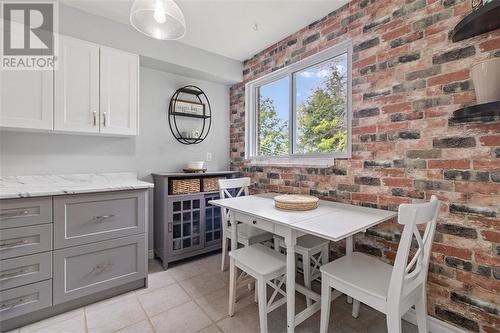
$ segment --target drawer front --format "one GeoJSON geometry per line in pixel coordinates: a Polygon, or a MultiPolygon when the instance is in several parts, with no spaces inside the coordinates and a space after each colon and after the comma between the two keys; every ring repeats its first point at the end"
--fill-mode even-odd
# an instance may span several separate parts
{"type": "Polygon", "coordinates": [[[42,225],[39,225],[9,229],[5,229],[0,232],[0,259],[6,259],[48,251],[52,250],[52,224],[46,224],[42,225]]]}
{"type": "Polygon", "coordinates": [[[41,282],[35,283],[28,285],[7,290],[0,292],[0,320],[2,321],[38,310],[52,306],[52,280],[46,280],[41,282]]]}
{"type": "Polygon", "coordinates": [[[54,224],[55,228],[54,241],[56,249],[121,237],[145,232],[146,213],[145,202],[145,191],[125,191],[121,192],[64,196],[54,198],[54,224]]]}
{"type": "Polygon", "coordinates": [[[0,201],[0,229],[26,226],[31,225],[51,223],[52,221],[52,197],[43,197],[41,198],[31,198],[9,199],[0,201]]]}
{"type": "Polygon", "coordinates": [[[274,233],[274,224],[268,221],[253,217],[249,215],[238,213],[235,214],[235,219],[238,221],[251,225],[255,227],[269,232],[274,233]]]}
{"type": "Polygon", "coordinates": [[[52,253],[50,252],[43,253],[4,260],[0,261],[0,290],[8,289],[52,278],[52,253]]]}
{"type": "Polygon", "coordinates": [[[77,298],[98,292],[146,277],[146,256],[145,235],[142,234],[86,245],[64,249],[54,251],[54,304],[62,303],[77,298]]]}

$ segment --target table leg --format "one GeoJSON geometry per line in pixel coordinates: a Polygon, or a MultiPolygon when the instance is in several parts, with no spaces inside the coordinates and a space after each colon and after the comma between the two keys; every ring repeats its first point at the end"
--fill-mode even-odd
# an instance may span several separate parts
{"type": "Polygon", "coordinates": [[[238,248],[238,244],[237,235],[238,235],[237,230],[237,222],[234,217],[234,213],[230,211],[229,214],[230,214],[231,232],[231,251],[235,250],[238,248]]]}
{"type": "Polygon", "coordinates": [[[285,242],[287,253],[286,293],[287,301],[287,333],[293,333],[295,328],[295,272],[296,270],[295,255],[296,235],[295,231],[291,230],[290,229],[290,233],[285,237],[285,242]]]}
{"type": "MultiPolygon", "coordinates": [[[[353,299],[353,298],[348,296],[346,301],[350,304],[353,303],[352,313],[352,317],[357,318],[358,318],[359,315],[360,303],[358,300],[353,299]]],[[[346,255],[348,254],[352,254],[354,247],[353,236],[349,236],[346,240],[346,255]]]]}

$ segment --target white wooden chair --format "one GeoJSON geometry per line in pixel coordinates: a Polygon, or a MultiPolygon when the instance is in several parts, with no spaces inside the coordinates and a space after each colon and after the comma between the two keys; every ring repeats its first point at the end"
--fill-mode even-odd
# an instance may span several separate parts
{"type": "MultiPolygon", "coordinates": [[[[295,248],[296,254],[302,258],[302,265],[296,264],[297,270],[302,272],[304,277],[304,285],[309,289],[311,289],[311,282],[321,277],[320,267],[328,263],[329,261],[329,241],[322,238],[311,235],[305,235],[298,238],[295,248]]],[[[286,247],[282,238],[278,236],[274,236],[274,249],[281,252],[281,248],[285,251],[286,247]]],[[[312,300],[308,297],[306,297],[307,306],[312,305],[312,300]]]]}
{"type": "Polygon", "coordinates": [[[401,317],[415,304],[419,333],[427,333],[426,281],[431,250],[439,209],[439,200],[433,195],[429,203],[406,204],[400,205],[398,215],[398,223],[404,226],[394,265],[392,266],[362,253],[356,252],[341,258],[321,267],[322,277],[321,325],[320,332],[326,333],[328,329],[332,288],[353,297],[357,303],[356,311],[359,311],[359,301],[377,310],[386,314],[388,331],[392,333],[401,332],[401,317]],[[413,237],[415,237],[418,249],[410,262],[408,262],[413,237]],[[417,224],[427,224],[422,238],[417,228],[417,224]]]}
{"type": "Polygon", "coordinates": [[[261,333],[267,333],[267,314],[282,305],[286,303],[286,293],[282,288],[286,280],[286,256],[262,244],[256,244],[233,250],[229,253],[230,259],[230,278],[229,301],[229,316],[233,316],[235,307],[237,284],[237,268],[256,279],[256,289],[258,296],[259,320],[261,333]],[[271,286],[274,290],[268,301],[267,297],[267,285],[271,286]],[[279,295],[283,296],[279,299],[275,299],[279,295]]]}
{"type": "MultiPolygon", "coordinates": [[[[220,197],[221,199],[235,197],[243,195],[247,196],[249,193],[248,188],[250,185],[250,178],[246,177],[245,178],[227,179],[219,179],[219,185],[220,197]]],[[[238,227],[238,243],[246,246],[272,240],[274,236],[270,233],[246,224],[240,224],[238,227]]],[[[226,267],[228,248],[228,242],[227,240],[231,238],[231,229],[230,229],[228,212],[226,209],[222,209],[221,215],[222,219],[222,255],[221,270],[224,271],[226,267]]]]}

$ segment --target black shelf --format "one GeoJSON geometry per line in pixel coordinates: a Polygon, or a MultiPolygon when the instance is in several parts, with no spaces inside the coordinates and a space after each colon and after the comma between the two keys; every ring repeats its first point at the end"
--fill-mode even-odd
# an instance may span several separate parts
{"type": "Polygon", "coordinates": [[[453,30],[451,36],[452,41],[456,42],[489,32],[500,28],[500,0],[494,0],[494,1],[482,6],[468,14],[465,18],[460,21],[453,30]]]}
{"type": "Polygon", "coordinates": [[[178,90],[181,93],[185,93],[193,95],[198,96],[204,93],[202,92],[204,91],[192,89],[184,87],[178,90]]]}
{"type": "Polygon", "coordinates": [[[462,108],[454,111],[452,117],[449,118],[448,122],[449,126],[455,126],[464,124],[477,123],[484,123],[500,121],[500,101],[493,102],[475,105],[462,108]]]}
{"type": "Polygon", "coordinates": [[[207,119],[211,117],[207,115],[202,115],[192,114],[176,112],[172,112],[171,115],[173,115],[177,116],[193,118],[206,119],[207,119]]]}

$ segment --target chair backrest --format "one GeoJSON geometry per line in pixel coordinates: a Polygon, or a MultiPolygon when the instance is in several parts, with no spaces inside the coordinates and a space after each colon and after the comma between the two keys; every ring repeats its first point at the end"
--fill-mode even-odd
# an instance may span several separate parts
{"type": "MultiPolygon", "coordinates": [[[[223,179],[218,179],[219,186],[220,198],[222,199],[242,196],[243,195],[247,196],[249,193],[248,187],[250,186],[251,181],[249,177],[243,177],[245,178],[223,179]]],[[[227,209],[222,209],[222,218],[227,225],[229,218],[227,209]]]]}
{"type": "Polygon", "coordinates": [[[398,223],[404,226],[395,261],[390,283],[388,294],[388,300],[399,302],[404,291],[408,292],[426,283],[432,244],[439,211],[439,200],[433,195],[429,203],[403,204],[399,206],[398,217],[398,223]],[[412,259],[408,263],[410,250],[414,237],[418,248],[412,259]],[[422,238],[417,226],[420,224],[426,224],[425,230],[422,238]]]}

